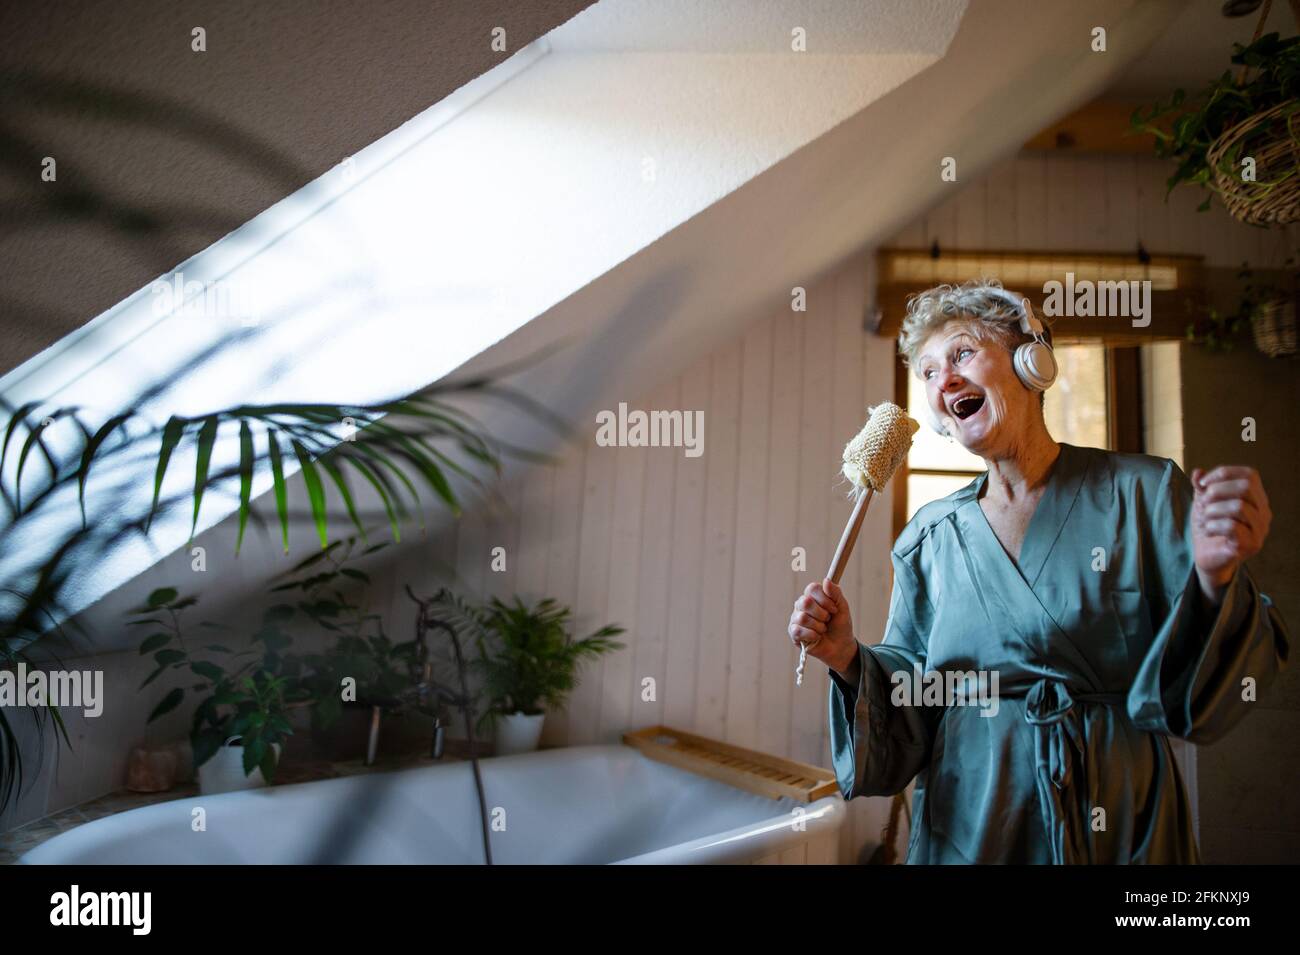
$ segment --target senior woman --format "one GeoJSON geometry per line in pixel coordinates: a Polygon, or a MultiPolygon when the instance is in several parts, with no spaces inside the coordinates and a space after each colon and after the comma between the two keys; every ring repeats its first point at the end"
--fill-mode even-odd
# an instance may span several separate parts
{"type": "Polygon", "coordinates": [[[1050,329],[1036,340],[1025,331],[1037,321],[1027,303],[991,282],[933,288],[911,299],[899,341],[908,365],[924,383],[931,424],[986,461],[987,471],[963,488],[918,510],[892,548],[894,581],[883,643],[867,646],[858,639],[844,592],[828,580],[810,585],[795,603],[788,635],[831,669],[830,730],[833,763],[844,798],[898,793],[916,778],[908,863],[1190,863],[1199,861],[1188,797],[1169,742],[1171,736],[1197,743],[1216,741],[1239,722],[1286,661],[1290,636],[1272,601],[1258,590],[1243,562],[1262,549],[1271,513],[1258,473],[1248,467],[1222,466],[1187,477],[1172,460],[1074,446],[1053,440],[1044,423],[1041,389],[1055,374],[1050,349],[1050,329]],[[923,672],[996,674],[996,706],[901,692],[923,672]]]}

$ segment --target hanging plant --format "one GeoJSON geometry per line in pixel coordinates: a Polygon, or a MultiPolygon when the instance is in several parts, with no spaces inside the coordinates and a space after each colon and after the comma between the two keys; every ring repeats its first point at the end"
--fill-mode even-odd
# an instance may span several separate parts
{"type": "Polygon", "coordinates": [[[1195,184],[1208,192],[1198,211],[1208,210],[1212,195],[1218,195],[1232,216],[1251,224],[1286,223],[1300,219],[1300,37],[1282,39],[1277,32],[1257,37],[1247,47],[1235,43],[1231,63],[1241,68],[1237,77],[1228,69],[1198,96],[1190,100],[1183,89],[1145,109],[1139,107],[1130,118],[1131,131],[1154,136],[1156,156],[1178,163],[1167,183],[1168,193],[1181,184],[1195,184]],[[1250,70],[1256,74],[1246,82],[1250,70]]]}
{"type": "MultiPolygon", "coordinates": [[[[1186,328],[1187,341],[1213,352],[1229,352],[1246,329],[1250,329],[1256,345],[1261,352],[1272,357],[1294,354],[1296,350],[1296,331],[1293,290],[1268,281],[1257,281],[1249,264],[1244,263],[1236,278],[1244,283],[1238,305],[1232,312],[1223,313],[1211,305],[1186,328]]],[[[1284,264],[1289,270],[1294,268],[1296,258],[1291,255],[1284,264]]]]}

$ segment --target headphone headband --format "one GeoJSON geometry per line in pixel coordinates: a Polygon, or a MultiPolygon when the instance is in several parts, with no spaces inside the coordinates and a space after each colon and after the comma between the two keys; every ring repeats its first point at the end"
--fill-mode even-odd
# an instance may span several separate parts
{"type": "Polygon", "coordinates": [[[988,288],[986,293],[1003,301],[1020,313],[1020,328],[1023,333],[1042,340],[1045,333],[1044,327],[1035,314],[1029,300],[1024,297],[1017,297],[1007,290],[998,288],[988,288]]]}

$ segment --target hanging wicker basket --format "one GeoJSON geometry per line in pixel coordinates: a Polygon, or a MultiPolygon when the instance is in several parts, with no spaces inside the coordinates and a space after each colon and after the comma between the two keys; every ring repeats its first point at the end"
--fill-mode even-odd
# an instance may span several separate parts
{"type": "Polygon", "coordinates": [[[1290,100],[1251,117],[1225,131],[1208,150],[1207,157],[1220,196],[1229,213],[1238,220],[1253,225],[1289,224],[1300,220],[1300,100],[1290,100]],[[1255,181],[1243,181],[1241,162],[1247,155],[1255,160],[1255,181]]]}
{"type": "Polygon", "coordinates": [[[1294,356],[1300,348],[1297,335],[1296,302],[1294,297],[1281,297],[1262,304],[1252,317],[1251,327],[1255,345],[1261,352],[1270,357],[1294,356]]]}
{"type": "MultiPolygon", "coordinates": [[[[1243,223],[1262,226],[1300,221],[1300,107],[1300,100],[1290,100],[1248,117],[1220,134],[1207,151],[1206,158],[1218,193],[1229,213],[1243,223]],[[1254,181],[1243,181],[1241,161],[1247,157],[1255,159],[1254,181]]],[[[1264,0],[1252,44],[1259,39],[1270,12],[1272,0],[1264,0]]],[[[1300,0],[1288,0],[1299,31],[1300,29],[1300,0]]],[[[1250,67],[1243,66],[1237,78],[1238,87],[1245,85],[1250,67]]]]}

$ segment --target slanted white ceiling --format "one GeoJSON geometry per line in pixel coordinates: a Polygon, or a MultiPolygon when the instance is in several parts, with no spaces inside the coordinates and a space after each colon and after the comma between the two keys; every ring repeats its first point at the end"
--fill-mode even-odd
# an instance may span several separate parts
{"type": "MultiPolygon", "coordinates": [[[[819,274],[891,236],[1055,120],[1096,97],[1155,42],[1185,10],[1185,0],[1097,0],[1087,5],[1061,0],[979,0],[970,7],[943,59],[754,179],[480,357],[473,367],[485,368],[524,356],[560,339],[582,341],[519,378],[521,386],[585,425],[593,408],[610,408],[684,369],[693,359],[734,335],[750,321],[788,303],[793,286],[810,287],[819,274]],[[957,162],[957,182],[942,181],[939,164],[949,156],[957,162]],[[1107,29],[1106,52],[1092,51],[1092,30],[1099,25],[1107,29]]],[[[503,419],[495,425],[516,440],[526,436],[503,419]]]]}
{"type": "MultiPolygon", "coordinates": [[[[132,405],[160,420],[173,413],[192,415],[243,402],[314,401],[370,402],[417,390],[432,383],[565,300],[776,163],[940,60],[958,26],[966,0],[865,3],[853,19],[821,0],[728,5],[670,20],[660,5],[642,0],[604,0],[593,22],[578,16],[524,51],[177,268],[184,282],[227,286],[231,301],[256,307],[251,327],[245,310],[214,314],[160,310],[158,289],[149,286],[0,380],[0,390],[14,406],[36,398],[110,413],[132,405]],[[726,52],[601,52],[601,24],[610,26],[612,47],[652,26],[664,43],[726,52]],[[821,52],[845,25],[870,52],[821,52]],[[808,53],[791,49],[791,29],[808,30],[808,53]],[[144,404],[136,395],[157,382],[167,387],[144,404]],[[762,51],[734,51],[738,33],[762,51]]],[[[115,589],[155,560],[145,543],[131,543],[79,581],[70,605],[84,605],[115,589]]],[[[188,540],[188,518],[180,512],[154,524],[153,544],[165,555],[188,540]]],[[[202,529],[227,515],[233,502],[213,495],[199,524],[202,529]]],[[[213,469],[238,460],[234,435],[216,445],[213,469]]],[[[172,465],[170,492],[181,494],[192,468],[183,458],[172,465]]],[[[33,539],[56,539],[58,526],[32,527],[33,539]]],[[[140,503],[147,503],[147,474],[139,475],[140,503]]]]}
{"type": "MultiPolygon", "coordinates": [[[[1182,5],[1178,0],[1072,2],[1035,0],[862,4],[887,16],[847,35],[867,45],[890,30],[907,51],[807,55],[766,52],[767,31],[718,17],[719,43],[755,46],[753,53],[656,52],[655,41],[610,10],[636,14],[673,5],[602,1],[547,38],[553,51],[393,162],[371,170],[359,154],[361,181],[246,265],[257,273],[269,254],[309,264],[327,298],[303,317],[288,314],[258,339],[273,346],[223,361],[215,380],[243,401],[278,398],[357,400],[420,387],[464,363],[489,367],[561,340],[575,342],[518,378],[541,401],[579,422],[679,370],[835,264],[886,237],[1052,121],[1096,95],[1167,27],[1182,5]],[[607,42],[645,44],[645,53],[600,52],[588,17],[603,17],[617,26],[607,42]],[[536,214],[525,219],[503,214],[499,193],[527,196],[536,214]],[[1108,52],[1092,52],[1089,31],[1098,24],[1108,27],[1108,52]],[[957,159],[959,183],[940,181],[940,161],[957,159]],[[925,29],[901,30],[908,10],[925,29]]],[[[810,51],[821,34],[814,13],[845,17],[848,4],[737,4],[786,38],[792,25],[807,27],[810,51]]],[[[87,603],[127,582],[153,559],[138,551],[99,569],[80,594],[87,603]]],[[[303,291],[280,268],[261,275],[278,307],[303,291]]],[[[118,354],[161,372],[147,332],[118,354]]],[[[182,388],[170,397],[188,409],[222,403],[182,388]]],[[[181,516],[159,533],[180,545],[188,522],[181,516]]],[[[519,438],[518,421],[488,419],[501,436],[519,438]]],[[[213,535],[210,549],[230,547],[228,524],[213,535]]],[[[694,45],[702,22],[694,18],[679,42],[694,45]]]]}
{"type": "Polygon", "coordinates": [[[628,0],[624,2],[601,2],[587,9],[548,37],[555,51],[569,53],[602,52],[673,52],[743,54],[768,53],[784,55],[790,51],[792,30],[803,28],[811,54],[888,54],[906,51],[931,52],[951,34],[954,13],[964,4],[927,3],[920,0],[882,0],[859,2],[840,0],[656,0],[628,0]]]}
{"type": "MultiPolygon", "coordinates": [[[[1226,18],[1221,14],[1222,0],[1197,0],[1188,4],[1171,23],[1169,28],[1140,56],[1130,63],[1106,92],[1106,96],[1124,99],[1166,97],[1180,86],[1189,93],[1198,92],[1227,70],[1233,69],[1230,59],[1234,43],[1250,44],[1263,8],[1242,17],[1226,18]]],[[[1262,32],[1278,32],[1283,36],[1295,35],[1298,25],[1290,3],[1275,0],[1270,7],[1262,32]]]]}

